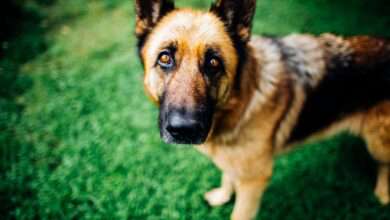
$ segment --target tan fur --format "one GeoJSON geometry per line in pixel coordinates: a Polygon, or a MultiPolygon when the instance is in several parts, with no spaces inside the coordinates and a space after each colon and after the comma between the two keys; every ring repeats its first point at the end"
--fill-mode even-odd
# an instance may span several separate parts
{"type": "Polygon", "coordinates": [[[384,39],[370,37],[368,36],[357,36],[353,37],[346,38],[346,40],[350,45],[354,52],[354,59],[357,65],[375,65],[375,63],[383,61],[390,59],[388,55],[390,48],[384,39]]]}
{"type": "MultiPolygon", "coordinates": [[[[289,133],[294,125],[295,121],[305,99],[305,94],[300,86],[287,89],[283,84],[284,79],[278,78],[275,83],[267,83],[268,87],[264,86],[267,90],[261,94],[273,94],[265,98],[266,104],[262,103],[262,99],[257,97],[255,91],[250,101],[245,102],[247,111],[251,112],[246,120],[243,113],[240,122],[238,120],[236,128],[240,126],[240,131],[236,132],[236,136],[229,135],[228,142],[221,141],[213,142],[215,140],[220,140],[219,137],[210,138],[207,143],[199,147],[201,151],[209,155],[219,168],[223,171],[225,175],[231,176],[232,182],[241,182],[257,180],[263,182],[256,187],[259,191],[263,190],[268,178],[271,174],[272,170],[272,154],[280,152],[284,142],[287,138],[289,133]],[[287,90],[295,95],[295,102],[292,106],[290,111],[285,118],[284,122],[276,135],[276,151],[272,153],[272,145],[270,138],[274,135],[272,127],[280,117],[282,106],[287,106],[288,94],[287,90]],[[281,92],[286,98],[273,99],[272,96],[278,92],[281,92]],[[276,90],[273,86],[278,85],[276,90]],[[248,109],[256,109],[253,111],[248,109]]],[[[389,201],[388,185],[390,156],[390,143],[389,139],[390,135],[390,102],[388,101],[377,105],[365,112],[359,112],[345,117],[334,123],[324,130],[317,134],[313,135],[311,139],[316,139],[334,134],[341,131],[345,130],[355,134],[360,135],[366,139],[368,143],[368,149],[375,159],[382,163],[379,169],[378,178],[378,183],[376,187],[375,192],[381,202],[387,204],[389,201]]],[[[276,55],[270,60],[271,64],[262,65],[263,69],[259,71],[260,75],[264,75],[277,77],[281,77],[278,72],[283,71],[287,71],[284,66],[280,66],[280,58],[276,55]],[[267,66],[272,66],[272,70],[268,72],[267,66]]],[[[250,219],[254,216],[253,215],[235,208],[231,219],[250,219]]],[[[262,56],[262,62],[264,62],[264,57],[272,56],[272,49],[262,56]]],[[[257,42],[259,47],[265,47],[261,44],[261,40],[254,38],[253,42],[257,42]]],[[[247,200],[251,201],[252,198],[240,199],[238,193],[236,202],[247,200]]],[[[318,71],[323,71],[323,64],[313,63],[313,65],[319,65],[318,71]]],[[[240,191],[241,185],[236,185],[236,194],[240,191]]],[[[253,196],[257,198],[259,193],[252,192],[253,196]]],[[[340,51],[347,54],[348,50],[340,51]]],[[[230,118],[226,115],[221,118],[230,118]]],[[[313,47],[314,51],[319,48],[313,47]]],[[[227,134],[221,134],[222,137],[227,134]]],[[[325,58],[327,54],[323,54],[325,58]]],[[[250,75],[250,71],[246,74],[250,75]]]]}
{"type": "MultiPolygon", "coordinates": [[[[331,65],[332,58],[336,56],[342,60],[355,59],[356,64],[373,64],[378,57],[389,59],[390,53],[381,51],[390,50],[384,41],[364,37],[358,38],[342,38],[327,33],[318,37],[307,35],[291,35],[281,39],[282,43],[293,49],[297,49],[298,53],[288,61],[283,57],[279,46],[269,38],[261,37],[252,37],[247,46],[247,58],[242,67],[240,81],[236,82],[235,71],[237,67],[238,56],[222,22],[213,13],[202,13],[187,9],[173,11],[163,18],[152,31],[141,52],[145,70],[144,87],[157,104],[163,92],[168,93],[170,103],[176,105],[189,105],[196,108],[199,97],[204,97],[209,82],[199,76],[198,63],[203,58],[207,44],[216,46],[226,62],[226,73],[213,93],[217,101],[212,128],[205,143],[195,147],[206,155],[223,171],[221,186],[205,194],[205,199],[212,205],[221,205],[227,202],[234,192],[236,196],[236,201],[231,218],[237,220],[249,220],[255,217],[264,191],[272,174],[274,155],[286,150],[287,141],[297,121],[307,97],[305,86],[316,87],[326,74],[326,65],[331,65]],[[173,40],[176,42],[178,50],[176,56],[178,68],[168,76],[153,66],[161,49],[173,40]],[[294,71],[307,73],[307,78],[297,76],[294,71]],[[295,62],[293,71],[286,62],[295,62]],[[237,83],[240,89],[233,88],[237,83]]],[[[326,136],[345,130],[360,136],[366,140],[369,152],[379,163],[378,179],[375,193],[383,204],[389,203],[390,126],[390,101],[384,101],[368,109],[346,115],[310,137],[314,139],[326,136]]],[[[249,30],[244,27],[239,35],[248,37],[249,30]]],[[[142,28],[142,21],[136,25],[142,28]]]]}
{"type": "MultiPolygon", "coordinates": [[[[215,92],[219,97],[220,102],[219,105],[223,105],[230,92],[229,84],[233,81],[235,73],[237,56],[229,36],[225,33],[223,24],[218,20],[216,16],[210,13],[202,13],[188,9],[175,11],[163,18],[153,30],[141,52],[144,61],[145,74],[144,81],[145,87],[153,100],[158,100],[162,94],[164,86],[171,79],[166,79],[165,74],[154,67],[155,61],[161,49],[174,39],[178,45],[179,50],[176,57],[177,63],[181,66],[175,75],[186,75],[178,78],[184,80],[191,75],[192,70],[196,71],[198,65],[199,59],[202,59],[206,45],[218,45],[221,53],[226,60],[232,61],[227,63],[226,70],[227,73],[222,80],[228,82],[224,84],[220,84],[220,88],[215,92]],[[180,36],[179,40],[176,36],[180,36]]],[[[189,93],[179,93],[184,96],[189,93]]],[[[171,90],[176,90],[174,85],[171,90]]]]}
{"type": "Polygon", "coordinates": [[[372,156],[379,162],[377,183],[375,189],[375,194],[378,198],[382,204],[388,204],[390,201],[389,194],[390,160],[390,102],[385,102],[380,104],[369,110],[366,114],[363,119],[362,135],[365,139],[367,143],[368,149],[372,156]]]}

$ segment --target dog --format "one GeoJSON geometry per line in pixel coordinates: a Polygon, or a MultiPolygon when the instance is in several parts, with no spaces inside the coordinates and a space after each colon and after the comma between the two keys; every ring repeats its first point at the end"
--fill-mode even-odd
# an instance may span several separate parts
{"type": "Polygon", "coordinates": [[[375,194],[382,204],[389,204],[390,149],[390,39],[365,36],[342,37],[327,33],[316,36],[308,34],[294,34],[282,37],[262,36],[251,36],[251,27],[256,5],[256,0],[216,0],[207,12],[188,9],[176,9],[172,0],[135,0],[136,18],[135,32],[138,42],[139,55],[144,68],[144,85],[146,93],[159,108],[159,128],[162,139],[168,143],[191,144],[210,158],[223,173],[220,187],[205,193],[205,198],[212,207],[227,203],[235,193],[235,203],[231,218],[235,220],[246,220],[255,218],[259,208],[262,195],[272,174],[274,155],[284,151],[296,143],[322,137],[344,131],[360,136],[366,141],[368,150],[379,166],[375,194]]]}

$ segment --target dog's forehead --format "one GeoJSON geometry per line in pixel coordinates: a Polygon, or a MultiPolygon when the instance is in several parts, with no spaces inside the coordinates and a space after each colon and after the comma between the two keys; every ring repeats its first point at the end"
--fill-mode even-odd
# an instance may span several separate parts
{"type": "Polygon", "coordinates": [[[152,32],[145,47],[149,55],[159,50],[161,46],[171,42],[184,42],[186,46],[194,48],[200,45],[205,44],[223,47],[232,45],[231,40],[228,34],[225,30],[224,24],[213,14],[206,12],[195,11],[187,9],[180,9],[182,10],[177,10],[169,14],[163,18],[152,32]]]}
{"type": "Polygon", "coordinates": [[[214,40],[211,37],[224,33],[224,26],[222,22],[218,18],[212,14],[198,11],[186,10],[180,10],[173,12],[160,21],[159,25],[155,29],[162,33],[166,31],[167,33],[163,33],[166,34],[170,33],[174,35],[176,34],[185,35],[187,39],[197,39],[200,37],[205,37],[205,40],[214,40]]]}

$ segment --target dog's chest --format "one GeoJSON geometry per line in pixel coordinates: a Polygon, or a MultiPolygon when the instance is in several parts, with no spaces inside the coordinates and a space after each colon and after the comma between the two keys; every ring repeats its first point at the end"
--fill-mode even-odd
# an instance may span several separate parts
{"type": "Polygon", "coordinates": [[[268,170],[266,166],[272,166],[272,155],[269,151],[269,148],[265,146],[261,146],[260,142],[253,143],[248,142],[244,144],[232,145],[223,145],[219,144],[218,146],[209,144],[202,145],[197,147],[199,151],[205,154],[215,163],[218,168],[222,170],[230,176],[234,178],[243,178],[255,176],[264,171],[268,170]]]}

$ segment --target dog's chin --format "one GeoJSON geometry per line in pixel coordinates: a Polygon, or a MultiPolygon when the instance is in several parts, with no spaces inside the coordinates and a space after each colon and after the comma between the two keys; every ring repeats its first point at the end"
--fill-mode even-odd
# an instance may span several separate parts
{"type": "Polygon", "coordinates": [[[199,134],[200,135],[194,135],[190,137],[180,137],[176,138],[172,136],[169,132],[164,129],[160,129],[160,135],[163,141],[168,144],[174,144],[193,145],[198,145],[203,144],[206,140],[207,136],[207,132],[199,134]]]}

